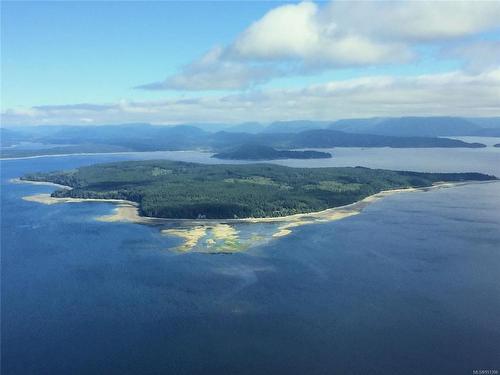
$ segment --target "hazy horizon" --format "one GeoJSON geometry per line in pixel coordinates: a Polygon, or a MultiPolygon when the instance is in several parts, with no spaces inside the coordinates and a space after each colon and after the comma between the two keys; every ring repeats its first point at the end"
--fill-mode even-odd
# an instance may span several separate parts
{"type": "Polygon", "coordinates": [[[348,118],[423,116],[500,117],[500,2],[494,2],[284,2],[37,2],[3,1],[2,6],[2,123],[7,125],[106,124],[145,122],[153,124],[271,122],[301,119],[331,121],[348,118]]]}
{"type": "Polygon", "coordinates": [[[327,124],[332,124],[338,121],[363,120],[377,120],[411,118],[420,118],[424,119],[433,118],[448,118],[469,120],[478,119],[485,119],[500,120],[500,116],[451,116],[443,115],[441,116],[390,116],[368,117],[359,117],[343,118],[328,120],[300,119],[286,120],[277,120],[264,122],[256,121],[224,122],[182,122],[166,123],[144,122],[127,122],[105,123],[77,124],[79,123],[49,124],[42,124],[38,123],[26,124],[0,124],[0,128],[10,129],[36,127],[52,126],[56,127],[67,126],[87,126],[91,127],[106,126],[146,125],[157,126],[167,126],[171,127],[180,126],[186,126],[201,127],[209,131],[211,125],[218,127],[230,128],[236,126],[250,124],[260,125],[266,127],[273,124],[280,123],[306,122],[327,124]]]}

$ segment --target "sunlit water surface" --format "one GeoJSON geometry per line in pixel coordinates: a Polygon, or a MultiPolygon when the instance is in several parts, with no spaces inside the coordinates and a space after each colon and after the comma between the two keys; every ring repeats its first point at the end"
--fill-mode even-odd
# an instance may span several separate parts
{"type": "MultiPolygon", "coordinates": [[[[439,190],[394,195],[372,204],[360,214],[343,220],[297,228],[292,234],[231,255],[184,254],[167,250],[180,244],[179,238],[161,235],[157,228],[137,224],[96,222],[94,217],[111,213],[113,205],[105,203],[64,204],[48,206],[21,200],[26,195],[53,191],[50,187],[8,183],[9,179],[29,172],[65,169],[107,161],[164,158],[206,163],[221,162],[199,152],[162,152],[154,153],[36,158],[1,162],[2,196],[2,260],[2,374],[405,374],[471,374],[474,369],[500,369],[500,183],[477,184],[439,190]]],[[[278,163],[293,166],[355,166],[440,172],[476,171],[500,175],[500,148],[477,149],[332,149],[333,159],[310,161],[286,160],[278,163]]]]}

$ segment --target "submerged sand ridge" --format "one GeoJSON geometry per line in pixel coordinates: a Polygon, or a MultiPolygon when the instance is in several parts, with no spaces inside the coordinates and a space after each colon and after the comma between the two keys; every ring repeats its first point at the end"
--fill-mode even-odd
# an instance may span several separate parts
{"type": "MultiPolygon", "coordinates": [[[[357,202],[344,206],[332,208],[317,212],[306,213],[280,217],[229,219],[173,219],[157,218],[140,216],[138,204],[130,201],[113,199],[55,198],[46,193],[27,196],[22,198],[27,201],[50,205],[64,203],[103,202],[112,203],[117,205],[111,214],[97,217],[96,220],[103,222],[128,222],[144,224],[155,224],[171,226],[161,230],[161,234],[178,237],[183,240],[182,244],[176,246],[173,250],[184,252],[194,251],[212,253],[232,253],[244,250],[265,240],[286,236],[292,233],[293,229],[305,225],[322,223],[340,220],[361,213],[365,207],[383,198],[394,194],[421,191],[444,188],[473,183],[486,183],[492,181],[481,182],[438,183],[430,187],[397,189],[383,191],[367,197],[357,202]],[[269,225],[266,235],[252,231],[251,224],[265,223],[269,225]],[[248,224],[244,235],[235,227],[242,224],[248,224]]],[[[31,181],[16,180],[12,183],[32,183],[31,181]]],[[[56,185],[51,183],[36,182],[37,185],[56,185]]],[[[70,188],[60,185],[56,187],[70,188]]]]}
{"type": "Polygon", "coordinates": [[[165,229],[161,231],[164,234],[175,236],[182,238],[185,241],[175,249],[183,252],[192,250],[197,247],[199,251],[208,252],[223,252],[228,253],[240,251],[248,247],[248,244],[239,237],[239,231],[229,224],[220,223],[213,225],[199,225],[189,228],[165,229]]]}

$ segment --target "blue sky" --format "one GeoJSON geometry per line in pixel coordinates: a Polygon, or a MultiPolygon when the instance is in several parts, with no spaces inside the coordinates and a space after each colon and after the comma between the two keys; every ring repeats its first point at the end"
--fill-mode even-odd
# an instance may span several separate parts
{"type": "Polygon", "coordinates": [[[5,96],[4,107],[51,104],[68,104],[77,102],[118,100],[126,96],[141,98],[158,97],[158,95],[131,89],[142,83],[159,79],[175,72],[179,66],[197,57],[202,52],[216,44],[229,42],[233,36],[276,4],[274,3],[256,2],[239,4],[222,2],[199,3],[181,2],[2,2],[2,64],[5,96]]]}
{"type": "Polygon", "coordinates": [[[162,124],[197,121],[218,122],[269,121],[304,118],[325,120],[346,117],[366,117],[384,115],[456,115],[487,116],[500,115],[500,2],[325,2],[319,3],[253,2],[40,2],[2,2],[2,123],[10,125],[115,123],[141,121],[162,124]]]}

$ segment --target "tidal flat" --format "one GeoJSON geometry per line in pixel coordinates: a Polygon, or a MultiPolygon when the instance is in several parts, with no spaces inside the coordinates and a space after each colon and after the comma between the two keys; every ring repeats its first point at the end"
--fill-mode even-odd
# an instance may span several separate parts
{"type": "MultiPolygon", "coordinates": [[[[291,234],[294,229],[306,225],[323,223],[341,220],[351,216],[360,214],[365,207],[385,197],[398,193],[423,192],[435,189],[449,188],[466,184],[489,183],[490,181],[481,182],[471,181],[472,182],[448,183],[437,183],[430,187],[397,189],[382,191],[351,204],[315,212],[278,217],[260,218],[218,219],[169,219],[140,216],[138,203],[124,200],[111,199],[57,198],[45,193],[24,196],[23,200],[49,205],[64,203],[77,203],[108,202],[116,205],[111,214],[97,216],[95,220],[108,223],[119,222],[129,222],[159,226],[163,235],[176,237],[182,240],[181,244],[168,250],[183,252],[194,251],[204,253],[232,253],[246,250],[253,246],[259,245],[275,238],[280,238],[291,234]],[[266,230],[254,231],[252,224],[265,224],[266,230]]],[[[35,182],[16,179],[15,184],[23,182],[40,185],[54,186],[55,184],[48,182],[35,182]]],[[[61,185],[56,185],[58,187],[71,188],[61,185]]]]}

